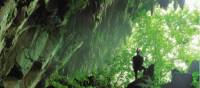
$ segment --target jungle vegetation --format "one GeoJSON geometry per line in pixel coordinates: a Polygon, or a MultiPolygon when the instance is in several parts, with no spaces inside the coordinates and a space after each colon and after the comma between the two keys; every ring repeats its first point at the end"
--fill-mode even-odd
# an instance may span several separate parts
{"type": "MultiPolygon", "coordinates": [[[[131,81],[135,80],[131,59],[135,54],[135,49],[140,47],[144,61],[144,66],[147,67],[151,64],[155,64],[154,76],[154,80],[148,80],[148,84],[142,85],[148,88],[159,88],[164,84],[171,80],[171,70],[176,69],[186,74],[191,63],[196,60],[200,60],[200,10],[195,10],[191,11],[187,8],[184,5],[185,0],[1,0],[0,3],[0,86],[7,88],[44,88],[52,86],[56,88],[126,88],[131,81]],[[12,70],[20,75],[11,75],[12,70]]],[[[199,71],[192,74],[193,80],[191,85],[196,88],[199,88],[199,79],[199,71]]]]}

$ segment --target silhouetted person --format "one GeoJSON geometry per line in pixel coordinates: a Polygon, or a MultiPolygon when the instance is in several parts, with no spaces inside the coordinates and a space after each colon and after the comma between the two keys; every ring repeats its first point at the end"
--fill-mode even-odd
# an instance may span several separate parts
{"type": "Polygon", "coordinates": [[[132,58],[133,67],[135,75],[135,79],[137,79],[137,72],[145,69],[143,66],[142,66],[144,61],[142,56],[140,54],[140,50],[138,47],[136,50],[137,55],[132,58]]]}

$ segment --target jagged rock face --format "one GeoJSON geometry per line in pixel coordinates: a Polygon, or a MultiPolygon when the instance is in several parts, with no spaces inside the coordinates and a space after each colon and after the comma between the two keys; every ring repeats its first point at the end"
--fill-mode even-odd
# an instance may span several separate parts
{"type": "Polygon", "coordinates": [[[192,80],[192,75],[179,72],[175,71],[177,72],[173,72],[172,74],[173,76],[172,77],[172,81],[171,82],[166,84],[161,87],[164,88],[192,88],[192,84],[191,86],[192,80]]]}
{"type": "Polygon", "coordinates": [[[193,61],[188,69],[188,72],[186,73],[182,73],[177,70],[176,69],[172,70],[172,81],[171,82],[166,84],[161,87],[164,88],[192,88],[192,73],[195,72],[199,72],[199,61],[193,61]]]}
{"type": "MultiPolygon", "coordinates": [[[[1,8],[0,11],[0,23],[1,21],[0,32],[0,55],[0,76],[3,80],[3,84],[9,86],[12,82],[12,85],[17,85],[23,88],[31,87],[30,88],[35,87],[38,82],[42,79],[49,78],[45,75],[51,76],[47,72],[53,72],[62,68],[67,65],[65,73],[67,74],[79,69],[89,61],[98,62],[98,59],[102,61],[104,57],[112,56],[108,53],[113,51],[120,43],[131,31],[129,20],[126,16],[127,16],[126,9],[128,5],[128,0],[110,0],[110,3],[98,0],[79,1],[69,0],[5,0],[4,5],[0,3],[1,8]],[[24,76],[16,80],[8,78],[8,76],[12,76],[12,68],[16,67],[17,64],[20,69],[16,69],[24,76]],[[102,51],[93,46],[101,46],[106,48],[102,51]],[[96,36],[96,35],[103,36],[99,41],[96,36]],[[106,51],[104,54],[100,55],[98,53],[106,51]],[[87,58],[94,58],[94,60],[90,60],[87,58]],[[93,56],[89,55],[92,51],[93,56]],[[79,65],[77,66],[73,66],[74,64],[79,65]],[[122,26],[115,26],[120,24],[122,26]],[[111,42],[107,44],[104,42],[111,42]],[[104,39],[106,41],[100,41],[104,39]]],[[[94,65],[92,64],[88,66],[88,70],[94,65]]]]}
{"type": "Polygon", "coordinates": [[[192,78],[192,76],[191,75],[178,72],[174,72],[173,75],[171,84],[173,87],[174,88],[191,88],[192,78]]]}
{"type": "Polygon", "coordinates": [[[200,64],[200,61],[193,61],[188,70],[188,73],[191,74],[194,72],[200,72],[200,66],[199,68],[200,64]]]}
{"type": "MultiPolygon", "coordinates": [[[[52,74],[46,74],[51,71],[52,73],[56,70],[65,70],[63,74],[71,74],[75,71],[86,67],[88,72],[96,63],[98,68],[106,63],[103,63],[105,59],[111,57],[112,53],[131,32],[130,18],[129,17],[130,15],[127,10],[128,6],[129,0],[6,0],[0,3],[0,78],[7,84],[9,83],[4,80],[8,78],[8,74],[12,72],[12,68],[19,64],[19,70],[23,75],[22,79],[18,80],[9,79],[8,81],[10,82],[10,80],[17,84],[21,87],[28,87],[33,88],[41,79],[48,78],[46,75],[50,76],[52,74]],[[39,62],[39,66],[35,66],[35,62],[39,62]],[[94,64],[87,64],[92,63],[94,64]]],[[[134,11],[137,7],[134,7],[134,11]]]]}
{"type": "MultiPolygon", "coordinates": [[[[67,74],[74,70],[78,69],[82,69],[82,65],[81,64],[85,65],[89,65],[88,69],[92,68],[96,63],[96,65],[101,67],[105,59],[111,57],[112,53],[115,48],[113,47],[117,47],[123,39],[131,33],[131,28],[129,23],[128,20],[130,20],[127,16],[126,12],[126,8],[128,3],[128,0],[116,0],[112,2],[112,5],[108,6],[105,5],[107,4],[100,4],[96,1],[97,6],[95,8],[97,8],[96,12],[94,12],[94,6],[92,5],[89,5],[85,7],[89,9],[79,11],[77,15],[73,16],[75,20],[68,21],[70,22],[68,23],[72,24],[76,21],[76,25],[71,25],[69,29],[73,29],[72,32],[74,32],[74,28],[76,28],[78,33],[85,41],[82,47],[79,51],[77,51],[76,55],[72,56],[71,60],[66,65],[64,70],[64,74],[67,74]],[[91,17],[93,16],[99,12],[98,17],[91,17]],[[105,49],[99,48],[97,47],[106,47],[105,49]],[[78,63],[79,64],[74,64],[74,63],[78,63]],[[77,27],[73,27],[76,26],[77,24],[77,27]],[[93,29],[95,30],[90,30],[93,29]],[[103,40],[105,41],[100,41],[103,40]]],[[[90,2],[91,4],[95,4],[91,2],[90,2]]]]}

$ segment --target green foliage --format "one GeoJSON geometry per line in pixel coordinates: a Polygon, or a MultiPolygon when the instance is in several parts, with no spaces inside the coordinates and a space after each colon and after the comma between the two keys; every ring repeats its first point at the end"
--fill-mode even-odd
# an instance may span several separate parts
{"type": "Polygon", "coordinates": [[[200,75],[200,73],[199,72],[196,72],[192,73],[192,86],[195,88],[199,88],[200,86],[199,87],[200,83],[199,85],[200,80],[199,82],[200,77],[199,79],[200,75]]]}
{"type": "MultiPolygon", "coordinates": [[[[94,64],[93,68],[90,73],[92,73],[91,75],[95,76],[95,79],[98,80],[99,87],[106,87],[111,86],[114,88],[122,87],[126,87],[130,82],[134,80],[134,75],[132,67],[131,59],[135,54],[135,49],[138,47],[142,49],[142,55],[145,59],[144,66],[147,67],[151,64],[155,64],[155,69],[154,73],[155,75],[154,80],[147,80],[148,84],[142,84],[142,86],[149,86],[153,88],[160,88],[161,85],[171,80],[169,75],[170,71],[174,68],[178,68],[180,70],[185,71],[187,67],[178,65],[181,63],[186,63],[186,66],[190,64],[194,60],[199,58],[199,55],[194,51],[193,51],[192,47],[189,47],[191,42],[194,35],[199,35],[199,31],[194,26],[200,23],[197,20],[200,16],[198,12],[188,12],[187,10],[177,11],[170,11],[163,14],[161,9],[156,9],[154,14],[150,16],[149,12],[141,12],[137,18],[132,21],[132,31],[131,36],[127,37],[126,40],[121,42],[121,47],[115,48],[112,53],[111,57],[107,57],[107,59],[98,60],[101,64],[97,66],[94,64]],[[181,61],[178,64],[177,61],[181,61]]],[[[102,56],[107,55],[108,51],[107,49],[102,50],[104,43],[104,38],[103,34],[97,33],[95,40],[101,43],[94,42],[90,42],[93,44],[92,49],[94,49],[93,53],[95,52],[99,52],[99,58],[103,58],[102,56]],[[99,48],[99,51],[95,51],[95,48],[99,48]],[[100,51],[104,51],[101,54],[100,51]],[[100,47],[95,47],[98,45],[100,47]]],[[[89,73],[85,73],[84,71],[77,71],[72,75],[70,80],[73,81],[74,79],[73,77],[77,78],[80,80],[85,80],[89,73]]],[[[197,81],[193,80],[193,85],[199,87],[197,81]]],[[[94,59],[91,59],[91,62],[95,62],[94,61],[96,56],[92,56],[94,59]]],[[[142,76],[142,72],[140,72],[138,76],[142,76]]],[[[194,73],[193,78],[197,77],[194,73]]],[[[89,68],[85,68],[86,71],[89,68]]]]}
{"type": "Polygon", "coordinates": [[[160,88],[160,85],[169,81],[169,75],[170,71],[174,68],[178,68],[180,70],[187,70],[183,67],[176,66],[180,64],[176,62],[180,60],[183,63],[187,63],[188,66],[193,60],[200,58],[198,57],[200,56],[194,53],[189,45],[193,36],[199,34],[199,32],[194,26],[200,22],[197,21],[193,19],[195,18],[197,19],[200,15],[195,12],[190,13],[186,10],[174,12],[176,11],[174,11],[168,12],[170,13],[163,14],[160,9],[156,9],[156,12],[152,16],[147,12],[140,13],[140,16],[133,20],[133,29],[132,34],[127,40],[125,44],[120,48],[116,49],[116,51],[109,67],[110,67],[110,73],[113,80],[114,81],[112,85],[115,87],[123,86],[125,87],[130,81],[134,79],[134,75],[132,70],[130,61],[135,52],[134,52],[137,47],[142,48],[142,54],[145,58],[145,61],[144,66],[146,67],[153,63],[155,64],[155,79],[152,84],[148,84],[153,86],[153,88],[160,88]]]}
{"type": "MultiPolygon", "coordinates": [[[[199,53],[190,47],[192,38],[195,35],[199,35],[200,32],[198,28],[200,23],[200,13],[197,11],[189,12],[187,9],[174,11],[169,10],[165,11],[155,7],[158,0],[128,0],[128,4],[125,0],[100,0],[100,10],[93,14],[85,13],[83,17],[76,18],[76,15],[80,15],[83,10],[87,7],[90,0],[69,0],[69,3],[65,3],[71,8],[66,13],[64,21],[63,21],[60,29],[56,27],[55,29],[61,30],[60,33],[62,34],[60,38],[55,37],[56,42],[58,42],[47,48],[56,47],[48,50],[47,62],[52,58],[57,59],[55,61],[59,61],[60,65],[59,70],[63,68],[66,63],[69,67],[69,74],[64,76],[58,73],[57,70],[53,74],[48,80],[47,85],[51,84],[57,88],[65,88],[70,85],[76,88],[80,88],[82,87],[75,79],[82,81],[87,79],[88,76],[94,76],[97,82],[96,86],[100,88],[107,88],[114,87],[112,88],[126,87],[131,81],[135,80],[132,66],[131,59],[135,54],[135,49],[138,47],[142,49],[142,55],[145,59],[144,66],[147,67],[151,64],[155,64],[155,80],[145,80],[149,83],[147,85],[141,84],[144,86],[155,88],[159,88],[161,84],[165,83],[170,80],[168,75],[173,68],[179,68],[179,70],[187,70],[178,65],[177,60],[188,65],[194,60],[200,57],[199,53]],[[133,16],[131,14],[127,15],[129,7],[134,9],[133,16]],[[60,80],[67,82],[67,85],[60,83],[60,80]],[[67,37],[69,33],[72,37],[67,37]],[[91,16],[97,16],[97,19],[91,16]],[[119,2],[121,6],[117,6],[119,2]],[[67,35],[65,39],[64,34],[67,35]],[[83,22],[89,22],[87,23],[81,23],[83,22]],[[60,54],[57,54],[58,50],[60,54]],[[94,23],[95,25],[90,25],[94,23]],[[79,49],[81,49],[79,54],[79,49]],[[63,58],[65,59],[58,59],[63,58]]],[[[24,50],[17,55],[21,60],[23,68],[30,67],[30,62],[24,60],[27,52],[31,53],[30,58],[38,59],[41,53],[45,52],[46,44],[49,38],[54,38],[57,34],[56,33],[51,35],[45,31],[45,32],[38,31],[39,36],[34,39],[34,37],[30,48],[24,50]]],[[[0,14],[2,17],[0,21],[0,39],[2,40],[0,44],[0,50],[2,50],[4,46],[4,34],[12,23],[16,14],[15,5],[13,1],[9,0],[9,5],[4,7],[0,14]]],[[[29,18],[38,6],[37,3],[38,0],[34,0],[27,8],[27,13],[28,17],[23,20],[29,19],[29,18]]],[[[24,26],[32,26],[22,22],[19,26],[16,27],[17,31],[25,31],[24,26]]],[[[199,76],[199,73],[193,73],[193,86],[199,87],[198,81],[194,80],[199,76]]],[[[44,29],[39,27],[35,30],[41,29],[45,30],[52,27],[50,25],[46,25],[44,29]]],[[[138,76],[142,76],[142,72],[140,72],[138,76]]],[[[50,0],[46,0],[47,3],[50,0]]]]}

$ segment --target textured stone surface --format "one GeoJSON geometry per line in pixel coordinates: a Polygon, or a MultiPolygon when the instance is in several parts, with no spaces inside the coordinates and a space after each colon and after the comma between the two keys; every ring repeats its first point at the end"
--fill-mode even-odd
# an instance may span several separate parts
{"type": "MultiPolygon", "coordinates": [[[[128,18],[124,17],[127,16],[126,9],[128,5],[128,0],[111,0],[107,1],[93,0],[76,0],[78,1],[70,0],[6,0],[5,5],[0,4],[0,24],[1,22],[0,31],[0,78],[2,78],[3,83],[10,86],[15,84],[21,87],[28,87],[33,88],[42,77],[42,79],[47,78],[46,75],[48,71],[53,72],[62,68],[66,66],[66,74],[70,73],[76,70],[82,69],[81,67],[90,61],[91,61],[95,64],[98,59],[100,60],[110,54],[102,54],[100,57],[98,54],[105,51],[112,52],[114,48],[118,46],[120,41],[127,36],[131,29],[128,18]],[[23,73],[24,77],[20,80],[8,79],[8,75],[15,64],[18,64],[22,73],[23,73]],[[92,46],[105,46],[104,43],[110,41],[117,43],[113,47],[113,43],[107,44],[105,48],[100,50],[92,46]],[[94,35],[104,36],[105,41],[98,41],[94,35]],[[96,60],[90,60],[87,58],[95,58],[88,54],[94,53],[96,60]],[[39,62],[42,64],[39,67],[34,65],[35,62],[39,62]],[[113,26],[119,24],[123,25],[118,28],[113,26]],[[104,32],[102,31],[106,31],[113,34],[112,36],[104,32]],[[117,35],[116,39],[112,38],[117,35]],[[96,45],[91,44],[93,41],[96,45]],[[79,65],[73,66],[75,63],[79,65]],[[122,35],[118,36],[119,32],[122,35]],[[122,6],[118,8],[119,4],[122,6]],[[82,54],[83,51],[86,54],[82,54]],[[79,61],[81,56],[81,62],[79,61]],[[122,30],[126,32],[121,32],[122,30]],[[55,65],[52,67],[51,65],[55,65]]],[[[93,64],[87,66],[89,71],[93,64]]]]}
{"type": "Polygon", "coordinates": [[[161,87],[164,88],[192,88],[192,73],[195,72],[199,72],[199,68],[200,64],[199,66],[199,61],[193,61],[188,69],[188,72],[186,73],[182,73],[177,70],[176,69],[172,70],[172,80],[171,78],[172,81],[171,82],[166,84],[161,87]]]}
{"type": "Polygon", "coordinates": [[[0,3],[0,78],[4,80],[2,81],[7,84],[11,83],[13,84],[15,83],[21,87],[34,87],[40,79],[49,78],[45,76],[48,71],[53,72],[57,70],[64,70],[64,74],[72,74],[76,71],[84,68],[88,68],[84,72],[90,71],[94,66],[101,67],[103,62],[106,58],[110,58],[115,49],[130,35],[132,29],[130,24],[131,16],[137,14],[137,12],[145,10],[152,10],[154,1],[150,4],[145,2],[140,8],[136,7],[140,5],[134,1],[130,2],[130,0],[5,0],[4,4],[0,3]],[[15,65],[19,65],[20,69],[24,76],[21,80],[12,80],[8,82],[7,76],[15,65]],[[34,63],[36,62],[40,62],[42,66],[35,66],[34,63]],[[134,5],[129,7],[129,3],[132,3],[134,5]],[[128,8],[130,11],[129,13],[128,8]]]}
{"type": "Polygon", "coordinates": [[[196,61],[196,60],[192,62],[188,70],[188,73],[191,74],[194,72],[200,72],[200,61],[196,61]]]}

